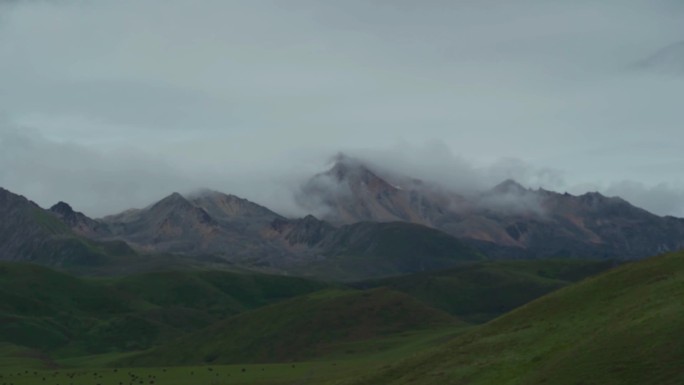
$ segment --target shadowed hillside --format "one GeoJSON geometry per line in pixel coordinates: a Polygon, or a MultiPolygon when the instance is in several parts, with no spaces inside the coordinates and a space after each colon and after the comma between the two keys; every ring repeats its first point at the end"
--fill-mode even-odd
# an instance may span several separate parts
{"type": "Polygon", "coordinates": [[[355,283],[354,286],[362,288],[379,287],[387,287],[410,295],[434,307],[441,309],[469,322],[479,323],[492,319],[546,294],[590,276],[596,275],[613,267],[615,263],[608,261],[592,261],[565,259],[551,260],[487,261],[467,264],[463,266],[446,270],[378,280],[355,283]]]}
{"type": "Polygon", "coordinates": [[[0,188],[0,260],[24,261],[68,268],[75,266],[95,266],[107,264],[112,261],[111,255],[131,255],[135,253],[122,242],[95,242],[79,237],[64,223],[51,213],[41,208],[24,197],[0,188]]]}
{"type": "Polygon", "coordinates": [[[0,340],[22,346],[39,349],[57,356],[68,356],[145,349],[165,341],[208,326],[228,316],[285,299],[323,289],[330,286],[304,279],[262,275],[245,275],[216,271],[204,272],[198,271],[155,273],[112,279],[90,279],[78,278],[35,265],[2,263],[0,269],[0,340]]]}
{"type": "Polygon", "coordinates": [[[431,308],[404,294],[384,289],[368,291],[324,291],[296,298],[239,315],[160,347],[140,356],[123,360],[120,365],[152,366],[169,365],[184,365],[206,363],[216,364],[266,362],[287,362],[323,356],[336,345],[349,342],[376,339],[394,334],[450,325],[455,326],[463,323],[444,312],[431,308]]]}
{"type": "Polygon", "coordinates": [[[420,225],[400,222],[384,223],[365,222],[341,227],[335,231],[329,233],[316,245],[324,257],[305,261],[303,265],[295,265],[292,269],[295,273],[311,276],[343,281],[350,281],[378,277],[409,274],[419,272],[440,270],[453,267],[468,262],[484,260],[484,256],[457,239],[443,232],[420,225]]]}

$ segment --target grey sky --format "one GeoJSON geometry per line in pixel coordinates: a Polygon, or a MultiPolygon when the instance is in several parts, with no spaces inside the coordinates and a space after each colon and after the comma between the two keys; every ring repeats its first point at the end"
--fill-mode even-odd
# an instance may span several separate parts
{"type": "Polygon", "coordinates": [[[415,1],[395,0],[228,1],[128,0],[107,1],[0,1],[0,185],[28,196],[47,206],[60,198],[92,215],[103,215],[132,206],[141,206],[175,190],[185,191],[206,186],[250,198],[286,213],[298,213],[289,193],[303,177],[324,168],[326,159],[342,150],[449,185],[484,186],[501,177],[512,176],[529,185],[574,192],[597,190],[626,198],[657,213],[684,215],[684,156],[680,150],[684,139],[684,74],[668,69],[684,67],[656,61],[683,58],[684,53],[656,54],[684,40],[684,4],[677,0],[534,1],[530,0],[415,1]]]}

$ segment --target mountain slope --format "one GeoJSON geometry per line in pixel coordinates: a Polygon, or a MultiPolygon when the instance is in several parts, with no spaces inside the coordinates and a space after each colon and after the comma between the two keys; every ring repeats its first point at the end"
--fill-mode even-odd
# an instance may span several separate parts
{"type": "Polygon", "coordinates": [[[684,302],[680,301],[684,294],[684,251],[626,265],[613,271],[566,288],[544,297],[457,338],[442,348],[402,363],[392,369],[358,382],[373,385],[420,383],[425,385],[451,383],[518,385],[556,384],[560,385],[573,384],[634,385],[679,384],[684,381],[684,344],[680,343],[684,327],[684,302]]]}
{"type": "MultiPolygon", "coordinates": [[[[109,261],[110,247],[116,247],[116,245],[92,242],[78,236],[66,225],[55,216],[22,196],[17,195],[0,188],[0,260],[27,261],[56,266],[67,267],[79,265],[84,266],[105,264],[109,261]]],[[[119,251],[130,252],[124,248],[119,251]]]]}
{"type": "Polygon", "coordinates": [[[283,222],[278,222],[274,227],[276,231],[281,231],[292,247],[304,244],[314,256],[304,259],[288,268],[292,273],[329,279],[348,281],[437,270],[453,267],[465,262],[483,260],[484,256],[457,239],[445,233],[422,225],[400,222],[383,223],[365,222],[335,228],[326,223],[311,217],[302,221],[296,221],[290,226],[283,222]]]}
{"type": "Polygon", "coordinates": [[[614,263],[609,261],[598,261],[563,259],[543,260],[487,261],[471,263],[447,270],[355,283],[354,286],[361,288],[385,287],[408,294],[433,307],[443,310],[468,322],[479,323],[491,320],[537,298],[563,287],[614,267],[614,263]]]}
{"type": "Polygon", "coordinates": [[[32,264],[0,263],[0,340],[20,346],[39,349],[56,356],[69,356],[146,349],[163,342],[206,327],[226,317],[293,297],[328,288],[329,285],[300,278],[259,275],[247,275],[216,271],[181,271],[143,274],[119,278],[97,279],[80,278],[32,264]]]}
{"type": "Polygon", "coordinates": [[[108,234],[109,231],[107,227],[101,223],[84,215],[83,213],[74,211],[72,207],[68,204],[60,201],[48,210],[68,226],[77,234],[88,237],[93,237],[99,235],[103,235],[108,234]]]}
{"type": "Polygon", "coordinates": [[[414,331],[438,326],[459,325],[459,321],[445,313],[428,307],[406,295],[384,289],[364,292],[352,291],[326,291],[304,296],[242,314],[138,356],[122,360],[121,365],[133,364],[137,366],[182,365],[205,363],[217,364],[263,362],[287,362],[322,356],[336,344],[373,339],[401,332],[414,331]]]}
{"type": "Polygon", "coordinates": [[[465,241],[490,256],[504,258],[577,257],[635,259],[684,248],[684,219],[658,216],[636,207],[617,197],[610,198],[597,193],[589,193],[579,196],[558,193],[541,189],[535,190],[528,189],[509,179],[488,191],[477,194],[462,195],[439,186],[396,175],[382,175],[360,160],[341,157],[328,172],[316,175],[302,189],[301,200],[328,214],[324,219],[340,225],[369,221],[389,222],[400,221],[424,225],[438,229],[465,241]]]}
{"type": "Polygon", "coordinates": [[[406,190],[385,180],[361,161],[341,154],[332,168],[326,172],[316,175],[303,185],[299,200],[304,207],[308,207],[314,210],[324,208],[327,214],[326,219],[338,224],[347,224],[364,221],[377,221],[381,222],[404,221],[427,225],[431,223],[431,218],[443,209],[438,206],[448,204],[449,200],[459,198],[455,195],[443,197],[435,193],[429,195],[415,190],[406,190]]]}
{"type": "Polygon", "coordinates": [[[49,266],[57,266],[86,274],[111,275],[185,267],[209,267],[283,274],[295,273],[344,280],[354,280],[451,267],[461,262],[483,258],[479,254],[447,234],[422,226],[406,223],[367,223],[338,227],[310,216],[295,220],[287,219],[261,206],[234,196],[208,191],[186,197],[175,193],[144,209],[131,210],[99,220],[94,220],[72,209],[67,203],[61,202],[46,211],[22,197],[2,189],[0,196],[0,248],[6,260],[30,261],[49,266]]]}
{"type": "Polygon", "coordinates": [[[174,194],[145,209],[126,212],[102,220],[111,233],[103,239],[118,239],[127,241],[144,251],[180,253],[197,256],[213,254],[245,268],[269,272],[283,272],[343,280],[350,280],[410,273],[452,267],[461,262],[482,259],[481,255],[455,238],[437,230],[410,223],[363,223],[339,227],[311,216],[298,219],[287,219],[261,206],[240,198],[215,192],[205,191],[197,195],[186,197],[174,194]]]}
{"type": "Polygon", "coordinates": [[[189,199],[176,192],[143,210],[132,210],[116,215],[103,218],[102,222],[109,228],[111,235],[103,238],[123,240],[144,251],[177,253],[198,256],[212,254],[233,262],[249,266],[275,270],[271,265],[285,263],[290,256],[288,252],[260,236],[259,231],[278,216],[266,209],[245,200],[212,192],[196,196],[189,199]]]}
{"type": "Polygon", "coordinates": [[[105,222],[114,236],[125,235],[124,239],[136,245],[148,245],[156,251],[166,251],[173,250],[182,251],[191,250],[197,244],[208,242],[219,230],[214,220],[203,210],[194,206],[181,195],[174,193],[145,209],[126,212],[119,215],[105,218],[105,222]]]}
{"type": "Polygon", "coordinates": [[[229,195],[214,191],[208,190],[205,190],[189,196],[188,200],[196,206],[202,209],[215,219],[228,224],[242,224],[243,226],[251,224],[263,224],[268,223],[276,219],[282,219],[283,217],[267,208],[233,195],[229,195]]]}

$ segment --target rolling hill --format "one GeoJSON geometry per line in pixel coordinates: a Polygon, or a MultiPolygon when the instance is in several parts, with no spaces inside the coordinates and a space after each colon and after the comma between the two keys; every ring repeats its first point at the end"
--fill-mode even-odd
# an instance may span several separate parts
{"type": "Polygon", "coordinates": [[[443,310],[468,322],[481,323],[493,319],[546,294],[591,276],[596,275],[615,266],[614,262],[608,261],[575,260],[570,259],[545,260],[483,261],[441,271],[422,273],[398,277],[354,283],[355,287],[364,288],[385,287],[408,294],[433,307],[443,310]]]}
{"type": "Polygon", "coordinates": [[[19,346],[38,349],[59,357],[145,349],[160,343],[206,327],[228,316],[286,299],[330,287],[324,284],[299,278],[259,275],[246,275],[217,271],[191,271],[142,274],[120,278],[94,279],[80,278],[35,265],[10,263],[0,263],[0,340],[19,346]]]}
{"type": "Polygon", "coordinates": [[[130,352],[154,348],[152,352],[127,363],[139,365],[150,364],[194,364],[215,361],[221,363],[278,361],[309,358],[340,354],[351,344],[358,343],[354,349],[387,348],[382,340],[416,332],[432,333],[443,328],[464,327],[464,321],[483,322],[483,312],[490,318],[496,312],[502,312],[606,267],[605,263],[573,261],[545,261],[491,262],[483,261],[440,273],[428,273],[356,284],[361,290],[351,290],[302,278],[197,270],[157,272],[113,278],[81,278],[31,264],[0,263],[0,340],[17,346],[38,351],[48,359],[63,359],[97,354],[130,352]]]}
{"type": "Polygon", "coordinates": [[[458,337],[443,347],[402,362],[391,369],[354,383],[375,385],[420,383],[425,385],[450,383],[518,385],[556,384],[560,385],[573,384],[632,385],[679,384],[684,381],[684,347],[680,338],[684,330],[684,302],[680,301],[684,294],[684,251],[629,264],[607,273],[560,290],[524,306],[458,337]]]}
{"type": "Polygon", "coordinates": [[[385,289],[377,289],[369,291],[324,291],[299,297],[238,315],[159,347],[141,355],[121,360],[117,365],[154,366],[173,365],[282,362],[324,357],[328,351],[335,351],[335,345],[351,342],[376,339],[402,333],[438,327],[464,325],[460,321],[444,312],[427,306],[407,295],[385,289]]]}

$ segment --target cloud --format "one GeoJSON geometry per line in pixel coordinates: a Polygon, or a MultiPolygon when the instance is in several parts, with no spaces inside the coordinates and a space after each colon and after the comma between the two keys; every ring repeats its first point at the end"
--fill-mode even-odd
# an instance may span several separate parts
{"type": "Polygon", "coordinates": [[[415,144],[400,142],[380,148],[348,148],[344,153],[365,163],[371,165],[373,170],[378,172],[400,186],[411,181],[401,181],[406,177],[418,179],[433,185],[464,194],[475,193],[490,189],[505,180],[512,179],[530,188],[558,188],[565,185],[562,171],[549,168],[539,168],[517,158],[506,158],[487,163],[469,160],[457,154],[444,142],[434,140],[421,144],[415,144]]]}
{"type": "Polygon", "coordinates": [[[476,201],[476,205],[480,208],[484,208],[498,213],[509,214],[533,214],[542,216],[546,214],[541,196],[532,191],[524,190],[510,190],[508,191],[491,192],[481,195],[476,201]]]}
{"type": "Polygon", "coordinates": [[[136,151],[126,150],[104,153],[71,143],[63,143],[47,140],[29,128],[16,128],[0,127],[0,182],[2,186],[36,201],[44,207],[48,207],[60,200],[71,202],[79,209],[93,215],[101,215],[128,208],[147,204],[159,198],[160,191],[173,191],[192,183],[176,173],[173,167],[156,159],[152,159],[136,151]]]}
{"type": "Polygon", "coordinates": [[[684,41],[678,41],[659,50],[651,56],[636,63],[635,69],[640,70],[646,70],[665,75],[680,76],[684,76],[684,41]]]}
{"type": "MultiPolygon", "coordinates": [[[[46,208],[60,200],[69,202],[77,209],[96,217],[110,214],[134,207],[144,207],[175,191],[189,193],[205,187],[241,196],[262,204],[286,216],[325,215],[323,202],[301,201],[300,188],[315,173],[324,171],[331,165],[323,155],[315,152],[299,158],[294,156],[284,164],[266,163],[247,168],[219,166],[215,168],[185,163],[188,159],[168,157],[163,161],[146,153],[144,149],[130,146],[104,151],[70,142],[60,142],[44,137],[35,129],[4,124],[0,129],[0,186],[27,196],[46,208]]],[[[455,155],[443,144],[432,142],[419,147],[403,143],[382,149],[350,150],[350,156],[356,156],[396,184],[406,177],[418,178],[430,184],[466,195],[488,190],[505,179],[512,178],[527,187],[564,191],[567,185],[560,171],[536,168],[519,160],[507,159],[489,165],[475,164],[455,155]]],[[[603,186],[587,183],[566,188],[575,193],[598,190],[608,195],[617,195],[660,215],[684,215],[684,189],[669,184],[649,185],[629,180],[603,186]]],[[[514,192],[503,194],[491,194],[483,197],[479,203],[498,211],[514,210],[538,212],[539,205],[533,195],[514,192]]],[[[315,187],[330,192],[343,193],[342,186],[318,177],[315,187]]]]}
{"type": "Polygon", "coordinates": [[[44,207],[49,207],[61,200],[68,202],[76,209],[96,217],[112,214],[131,208],[144,207],[173,192],[190,193],[203,187],[243,196],[285,215],[300,216],[309,213],[295,202],[294,193],[305,179],[311,175],[309,167],[295,167],[301,163],[293,157],[289,163],[282,165],[267,162],[244,169],[237,158],[233,167],[223,163],[211,168],[201,160],[194,163],[186,157],[162,157],[149,154],[142,143],[103,150],[96,145],[85,145],[47,138],[36,129],[0,123],[0,186],[28,197],[44,207]]]}
{"type": "Polygon", "coordinates": [[[639,207],[647,208],[651,212],[661,215],[668,215],[684,217],[684,189],[665,183],[661,183],[656,185],[647,185],[641,182],[629,181],[621,181],[610,185],[604,190],[606,194],[610,195],[619,196],[639,207]]]}
{"type": "Polygon", "coordinates": [[[97,1],[0,1],[0,117],[7,127],[19,127],[25,145],[2,157],[3,183],[34,194],[42,203],[67,198],[87,212],[96,214],[142,204],[161,193],[203,186],[239,194],[287,212],[300,213],[295,203],[284,199],[299,181],[321,170],[325,159],[338,151],[367,154],[367,158],[461,190],[485,188],[511,177],[526,185],[562,188],[588,182],[604,186],[624,180],[637,180],[649,188],[667,182],[676,190],[681,183],[682,156],[675,143],[684,142],[681,102],[684,97],[684,78],[634,70],[633,64],[683,39],[681,25],[684,7],[679,0],[610,0],[598,2],[572,2],[557,0],[411,1],[244,0],[226,1],[143,0],[97,1]],[[68,173],[64,183],[49,171],[68,173]],[[97,187],[78,179],[92,177],[97,187]],[[10,167],[21,169],[21,176],[12,173],[10,167]]]}

